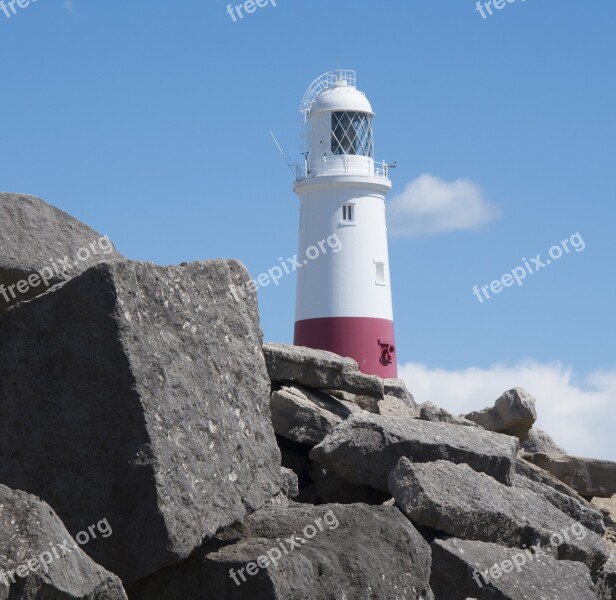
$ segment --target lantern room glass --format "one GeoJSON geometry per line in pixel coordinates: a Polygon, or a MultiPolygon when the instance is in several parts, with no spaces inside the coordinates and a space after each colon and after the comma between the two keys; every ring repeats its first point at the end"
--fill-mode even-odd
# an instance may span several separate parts
{"type": "Polygon", "coordinates": [[[374,153],[373,142],[372,115],[365,113],[344,111],[332,113],[332,146],[331,150],[334,155],[355,155],[366,156],[372,158],[374,153]]]}

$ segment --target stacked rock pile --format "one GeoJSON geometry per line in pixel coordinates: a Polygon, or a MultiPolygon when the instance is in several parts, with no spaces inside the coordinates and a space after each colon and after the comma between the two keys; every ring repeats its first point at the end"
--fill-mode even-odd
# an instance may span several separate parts
{"type": "Polygon", "coordinates": [[[353,360],[322,351],[263,342],[256,300],[245,268],[235,260],[219,260],[165,267],[123,259],[103,236],[36,198],[0,193],[0,599],[179,600],[317,600],[616,599],[616,557],[607,542],[615,536],[611,499],[616,492],[616,463],[570,456],[536,427],[536,401],[520,387],[505,392],[490,408],[455,416],[429,402],[418,404],[403,382],[364,375],[353,360]],[[57,265],[53,277],[41,278],[49,264],[57,265]]]}

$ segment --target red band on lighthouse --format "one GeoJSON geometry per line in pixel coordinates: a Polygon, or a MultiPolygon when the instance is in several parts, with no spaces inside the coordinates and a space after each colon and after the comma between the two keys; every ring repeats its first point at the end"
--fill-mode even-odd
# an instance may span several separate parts
{"type": "Polygon", "coordinates": [[[357,317],[329,317],[303,320],[295,323],[294,344],[333,352],[339,355],[352,358],[357,361],[362,372],[377,375],[382,378],[397,378],[397,372],[395,354],[394,329],[392,321],[381,319],[357,317]]]}

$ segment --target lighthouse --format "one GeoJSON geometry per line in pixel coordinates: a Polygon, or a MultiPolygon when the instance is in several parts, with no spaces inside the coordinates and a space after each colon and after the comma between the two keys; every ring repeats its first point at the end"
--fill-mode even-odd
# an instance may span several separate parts
{"type": "Polygon", "coordinates": [[[321,240],[337,235],[340,245],[340,252],[322,254],[314,260],[304,261],[298,270],[294,340],[296,345],[326,350],[355,359],[364,373],[377,375],[383,378],[395,378],[397,373],[385,208],[385,197],[392,187],[386,162],[376,163],[374,157],[373,110],[366,96],[357,89],[355,71],[338,70],[321,75],[308,87],[301,105],[305,134],[304,163],[298,166],[294,189],[300,200],[299,256],[300,260],[321,240]]]}

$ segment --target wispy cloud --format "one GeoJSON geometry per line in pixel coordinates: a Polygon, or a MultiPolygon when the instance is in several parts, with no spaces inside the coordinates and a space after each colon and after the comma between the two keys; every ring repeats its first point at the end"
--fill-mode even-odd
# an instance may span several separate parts
{"type": "Polygon", "coordinates": [[[533,361],[526,361],[515,365],[496,364],[487,369],[471,368],[456,370],[431,369],[423,364],[407,364],[399,368],[400,374],[415,395],[418,402],[430,401],[456,414],[463,414],[492,405],[502,392],[517,386],[523,387],[537,399],[538,426],[543,429],[571,454],[616,460],[616,448],[613,441],[616,427],[616,371],[597,371],[577,382],[573,369],[557,362],[546,364],[533,361]]]}
{"type": "Polygon", "coordinates": [[[450,182],[429,174],[423,174],[406,186],[404,190],[388,203],[388,229],[394,236],[417,238],[457,230],[478,230],[497,218],[499,214],[498,209],[486,200],[479,185],[467,179],[460,179],[450,182]]]}
{"type": "Polygon", "coordinates": [[[74,12],[73,11],[74,5],[74,1],[72,0],[64,0],[64,5],[66,10],[70,13],[74,12]]]}

